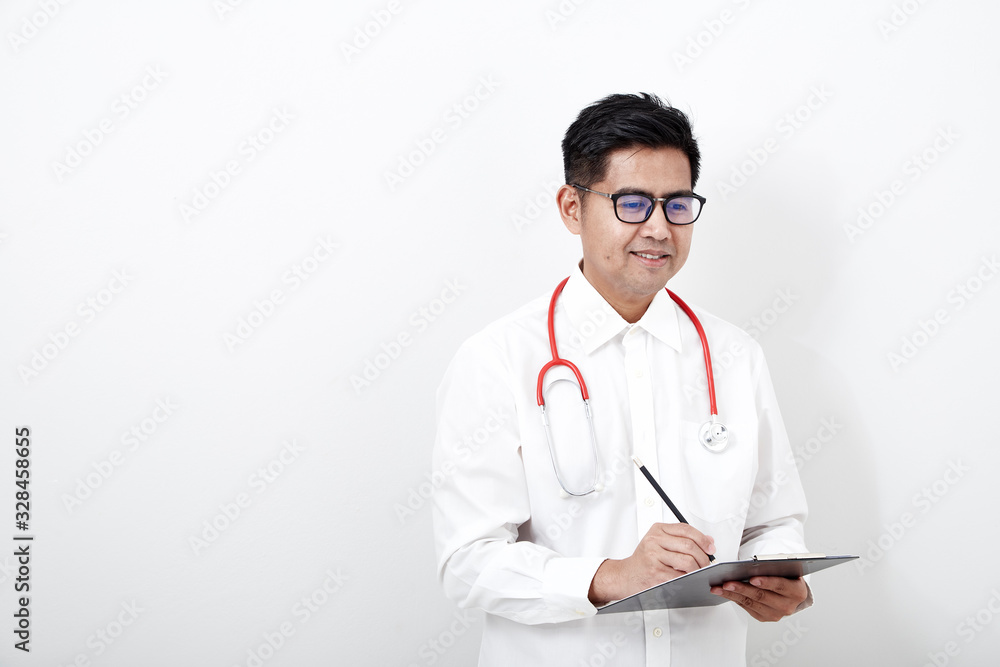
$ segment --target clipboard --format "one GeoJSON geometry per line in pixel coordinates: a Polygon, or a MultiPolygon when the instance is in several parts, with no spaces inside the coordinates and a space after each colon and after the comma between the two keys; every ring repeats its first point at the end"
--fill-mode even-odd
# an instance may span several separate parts
{"type": "Polygon", "coordinates": [[[711,593],[710,588],[728,581],[746,581],[755,576],[775,576],[795,578],[857,559],[855,555],[827,556],[823,554],[777,554],[765,556],[755,556],[749,560],[718,562],[598,608],[597,614],[603,614],[719,605],[730,601],[725,598],[711,593]]]}

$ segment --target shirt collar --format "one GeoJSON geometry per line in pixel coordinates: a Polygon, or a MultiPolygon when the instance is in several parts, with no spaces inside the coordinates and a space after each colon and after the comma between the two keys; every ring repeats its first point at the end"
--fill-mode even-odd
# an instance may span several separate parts
{"type": "Polygon", "coordinates": [[[578,263],[574,269],[559,299],[575,331],[579,334],[583,351],[589,354],[631,326],[640,327],[662,342],[681,352],[681,340],[676,306],[665,290],[660,290],[654,297],[646,311],[637,323],[630,325],[615,311],[585,277],[578,263]]]}

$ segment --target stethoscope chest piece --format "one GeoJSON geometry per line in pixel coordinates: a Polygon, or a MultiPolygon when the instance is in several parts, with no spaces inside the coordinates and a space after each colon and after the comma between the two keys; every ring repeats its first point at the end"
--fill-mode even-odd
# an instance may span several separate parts
{"type": "Polygon", "coordinates": [[[728,445],[728,430],[725,425],[713,419],[713,420],[705,423],[700,430],[699,438],[704,447],[712,452],[722,452],[728,445]]]}

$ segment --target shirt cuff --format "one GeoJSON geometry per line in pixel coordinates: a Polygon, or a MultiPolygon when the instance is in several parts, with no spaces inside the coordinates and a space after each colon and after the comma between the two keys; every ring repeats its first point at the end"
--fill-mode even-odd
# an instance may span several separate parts
{"type": "Polygon", "coordinates": [[[797,613],[812,606],[814,602],[813,594],[810,586],[808,580],[811,575],[804,575],[803,580],[807,586],[807,598],[797,606],[793,613],[797,613]]]}
{"type": "Polygon", "coordinates": [[[543,595],[549,608],[569,611],[581,618],[596,614],[597,609],[590,601],[588,596],[593,579],[597,570],[606,559],[602,557],[596,558],[583,557],[575,558],[562,557],[552,559],[546,563],[544,575],[543,595]]]}

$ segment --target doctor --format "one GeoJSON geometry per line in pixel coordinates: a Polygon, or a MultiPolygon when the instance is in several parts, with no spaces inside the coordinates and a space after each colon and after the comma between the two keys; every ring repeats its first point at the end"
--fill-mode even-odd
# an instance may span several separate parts
{"type": "Polygon", "coordinates": [[[556,298],[550,291],[471,337],[456,353],[438,391],[438,430],[434,450],[434,469],[449,472],[433,499],[438,571],[446,594],[461,606],[486,611],[479,665],[744,665],[748,619],[774,621],[812,604],[805,581],[763,577],[727,584],[712,591],[736,603],[709,607],[595,616],[596,607],[708,565],[710,553],[718,560],[748,558],[755,554],[803,552],[806,504],[760,346],[740,329],[694,307],[713,355],[716,401],[728,435],[723,447],[705,446],[698,434],[710,413],[707,371],[697,327],[663,289],[686,261],[703,200],[694,193],[701,157],[686,115],[650,95],[612,95],[582,110],[562,141],[566,184],[557,192],[558,211],[568,230],[581,238],[583,257],[556,298]],[[575,364],[587,388],[592,425],[581,404],[581,388],[571,367],[555,364],[540,381],[551,440],[546,437],[536,398],[540,370],[556,356],[547,331],[552,301],[552,331],[558,356],[575,364]],[[638,456],[691,524],[680,523],[631,463],[638,456]]]}

